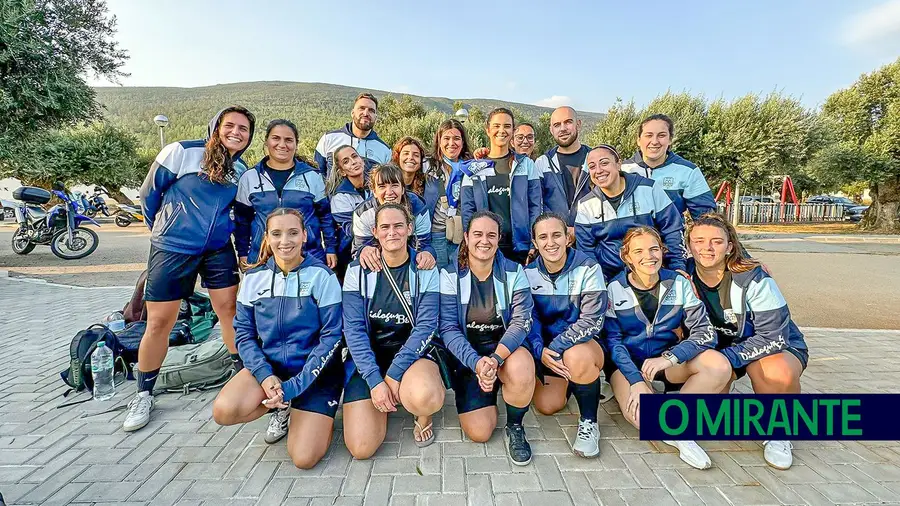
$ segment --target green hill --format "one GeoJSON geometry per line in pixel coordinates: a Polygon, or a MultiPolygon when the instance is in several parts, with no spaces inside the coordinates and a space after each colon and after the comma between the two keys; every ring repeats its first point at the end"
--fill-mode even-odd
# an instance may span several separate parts
{"type": "MultiPolygon", "coordinates": [[[[106,120],[123,127],[137,135],[143,147],[149,150],[159,149],[158,130],[151,120],[158,114],[165,114],[171,122],[164,132],[168,140],[196,138],[205,134],[207,120],[218,110],[225,105],[240,104],[253,111],[261,122],[283,117],[295,121],[301,132],[300,152],[308,154],[321,134],[348,121],[352,101],[360,92],[370,91],[380,98],[390,94],[399,100],[404,94],[321,83],[281,82],[248,82],[193,88],[145,87],[96,87],[99,102],[104,106],[106,120]]],[[[429,110],[436,110],[447,115],[452,114],[453,101],[458,100],[469,106],[478,106],[484,113],[492,108],[502,106],[512,108],[534,120],[552,109],[533,105],[489,99],[456,99],[409,95],[429,110]]],[[[586,132],[604,115],[597,113],[581,112],[586,132]]]]}

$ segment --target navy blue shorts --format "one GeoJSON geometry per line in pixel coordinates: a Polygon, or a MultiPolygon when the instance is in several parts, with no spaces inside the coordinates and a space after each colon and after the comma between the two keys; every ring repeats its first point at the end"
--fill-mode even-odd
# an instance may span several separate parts
{"type": "Polygon", "coordinates": [[[199,275],[202,281],[202,287],[209,289],[219,289],[232,287],[238,285],[240,280],[237,258],[231,242],[217,250],[194,255],[180,253],[163,250],[151,245],[148,263],[148,274],[145,287],[144,301],[160,302],[182,300],[192,295],[199,275]]]}
{"type": "MultiPolygon", "coordinates": [[[[363,400],[371,399],[371,391],[367,383],[358,370],[356,369],[344,387],[344,403],[348,403],[363,400]]],[[[379,366],[379,370],[382,376],[385,377],[394,357],[400,348],[393,350],[376,350],[376,361],[379,366]]],[[[427,354],[420,357],[431,360],[437,363],[439,359],[433,356],[427,354]]]]}
{"type": "Polygon", "coordinates": [[[290,401],[291,407],[294,409],[321,414],[329,417],[334,418],[338,409],[343,389],[343,368],[340,360],[333,360],[307,390],[290,401]]]}
{"type": "MultiPolygon", "coordinates": [[[[474,372],[451,355],[448,365],[450,372],[451,387],[454,391],[456,407],[459,414],[465,413],[491,406],[496,406],[501,382],[498,377],[491,392],[484,392],[480,387],[477,376],[474,372]]],[[[480,356],[488,356],[496,350],[496,343],[489,346],[473,346],[480,356]]]]}
{"type": "MultiPolygon", "coordinates": [[[[809,356],[808,350],[788,346],[783,350],[795,356],[801,363],[803,370],[807,368],[809,356]]],[[[747,372],[747,366],[735,368],[734,371],[737,380],[745,376],[747,372]]]]}

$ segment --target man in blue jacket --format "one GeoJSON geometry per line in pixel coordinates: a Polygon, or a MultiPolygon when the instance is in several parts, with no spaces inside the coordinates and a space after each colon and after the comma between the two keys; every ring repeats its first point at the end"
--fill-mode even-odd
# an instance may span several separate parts
{"type": "Polygon", "coordinates": [[[579,136],[582,123],[573,107],[563,106],[552,111],[550,118],[550,132],[557,144],[534,162],[541,175],[544,211],[556,213],[567,218],[570,240],[574,241],[574,223],[578,201],[589,192],[591,187],[589,174],[583,168],[589,148],[580,142],[579,136]]]}
{"type": "Polygon", "coordinates": [[[326,180],[333,167],[333,156],[334,150],[343,145],[349,145],[355,148],[365,162],[365,168],[366,174],[374,165],[389,162],[391,158],[391,149],[377,134],[373,129],[377,119],[378,100],[370,93],[360,93],[354,102],[351,117],[352,121],[346,124],[342,128],[325,133],[317,143],[314,158],[323,176],[326,180]]]}
{"type": "Polygon", "coordinates": [[[694,219],[708,212],[717,210],[717,206],[707,182],[699,168],[691,162],[670,151],[671,142],[674,135],[674,123],[666,114],[655,114],[644,119],[639,126],[638,137],[639,151],[621,165],[624,172],[635,173],[651,179],[667,193],[679,212],[683,214],[686,209],[694,219]]]}

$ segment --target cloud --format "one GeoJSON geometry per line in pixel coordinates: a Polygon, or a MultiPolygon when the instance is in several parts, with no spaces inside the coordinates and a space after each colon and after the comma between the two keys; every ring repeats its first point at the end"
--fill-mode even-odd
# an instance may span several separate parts
{"type": "Polygon", "coordinates": [[[889,0],[858,13],[846,21],[841,34],[842,42],[849,46],[879,46],[888,45],[900,47],[900,0],[889,0]]]}
{"type": "Polygon", "coordinates": [[[518,82],[516,81],[508,81],[504,84],[508,90],[514,90],[519,87],[518,86],[518,82]]]}
{"type": "Polygon", "coordinates": [[[572,99],[567,96],[563,96],[553,95],[553,96],[536,101],[534,105],[545,107],[559,107],[565,105],[572,105],[572,99]]]}

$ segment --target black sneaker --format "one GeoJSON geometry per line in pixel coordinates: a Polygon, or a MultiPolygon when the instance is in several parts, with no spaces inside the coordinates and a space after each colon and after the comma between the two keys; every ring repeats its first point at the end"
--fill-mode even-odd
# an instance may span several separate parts
{"type": "Polygon", "coordinates": [[[526,466],[532,461],[532,450],[526,438],[524,427],[518,423],[513,425],[507,425],[506,430],[506,436],[509,455],[513,463],[518,466],[526,466]]]}

